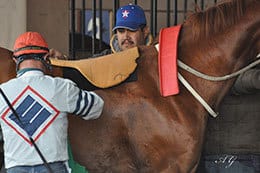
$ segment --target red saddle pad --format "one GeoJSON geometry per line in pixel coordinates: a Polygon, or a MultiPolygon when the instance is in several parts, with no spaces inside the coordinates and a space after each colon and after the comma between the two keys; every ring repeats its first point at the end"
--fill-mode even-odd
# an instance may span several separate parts
{"type": "Polygon", "coordinates": [[[166,96],[175,95],[179,93],[178,79],[177,74],[177,50],[178,38],[181,27],[181,25],[177,25],[177,26],[170,27],[168,28],[164,28],[160,30],[159,41],[159,48],[158,59],[159,73],[160,87],[160,91],[162,96],[166,96]]]}

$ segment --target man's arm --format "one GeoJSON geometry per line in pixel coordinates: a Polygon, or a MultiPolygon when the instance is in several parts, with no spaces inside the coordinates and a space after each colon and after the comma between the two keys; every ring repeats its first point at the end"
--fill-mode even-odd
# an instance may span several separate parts
{"type": "Polygon", "coordinates": [[[260,91],[260,68],[258,65],[258,67],[251,69],[240,75],[235,82],[231,90],[232,93],[237,95],[244,94],[251,94],[260,91]]]}

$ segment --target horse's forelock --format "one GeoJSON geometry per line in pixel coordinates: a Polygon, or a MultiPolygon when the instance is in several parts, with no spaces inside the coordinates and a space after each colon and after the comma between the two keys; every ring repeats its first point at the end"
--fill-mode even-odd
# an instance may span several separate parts
{"type": "Polygon", "coordinates": [[[192,24],[192,33],[194,38],[197,39],[205,39],[216,34],[221,33],[228,28],[233,25],[236,24],[241,17],[245,12],[246,7],[245,0],[231,0],[233,1],[225,2],[227,1],[217,4],[216,6],[208,8],[207,10],[203,11],[196,12],[189,16],[185,23],[189,23],[192,24]]]}

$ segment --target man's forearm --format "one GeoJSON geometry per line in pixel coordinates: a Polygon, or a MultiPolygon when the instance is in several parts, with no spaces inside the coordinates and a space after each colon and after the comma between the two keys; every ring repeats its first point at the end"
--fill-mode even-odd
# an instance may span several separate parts
{"type": "Polygon", "coordinates": [[[251,69],[244,73],[240,75],[236,81],[235,82],[231,90],[233,94],[251,94],[260,91],[260,68],[253,68],[255,69],[251,69]]]}

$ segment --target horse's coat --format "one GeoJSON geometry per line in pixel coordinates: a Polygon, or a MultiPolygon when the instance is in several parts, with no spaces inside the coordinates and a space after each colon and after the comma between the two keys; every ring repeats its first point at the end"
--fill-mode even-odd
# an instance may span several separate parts
{"type": "MultiPolygon", "coordinates": [[[[141,56],[138,60],[138,67],[137,71],[138,81],[125,83],[113,88],[95,91],[105,100],[105,107],[100,119],[92,121],[86,121],[73,117],[69,117],[69,135],[74,157],[79,163],[87,167],[90,173],[134,173],[138,172],[143,173],[194,173],[199,162],[208,116],[205,110],[181,84],[180,89],[180,95],[168,97],[160,97],[158,76],[157,51],[153,46],[143,46],[138,48],[141,56]]],[[[183,62],[208,75],[221,76],[231,73],[248,64],[260,51],[260,0],[234,0],[211,8],[204,12],[195,13],[183,24],[178,47],[179,57],[183,62]]],[[[180,72],[213,108],[217,108],[222,99],[232,85],[233,80],[222,82],[212,82],[197,78],[185,71],[180,70],[180,72]]],[[[12,75],[8,76],[13,78],[14,65],[10,64],[12,75]]]]}
{"type": "MultiPolygon", "coordinates": [[[[146,172],[191,173],[195,172],[200,156],[208,115],[204,109],[181,84],[180,89],[180,95],[164,98],[160,96],[159,89],[157,62],[157,53],[155,47],[150,47],[140,47],[141,56],[138,60],[138,81],[121,85],[111,89],[95,91],[105,99],[105,108],[102,116],[99,120],[91,122],[85,122],[75,118],[70,118],[70,136],[75,157],[79,162],[87,167],[90,172],[146,172]]],[[[204,12],[194,13],[183,25],[178,45],[179,58],[185,63],[206,74],[217,76],[221,76],[232,73],[248,63],[260,52],[260,6],[260,2],[253,0],[236,0],[229,3],[225,3],[211,8],[204,12]]],[[[224,96],[232,85],[233,80],[222,82],[212,82],[197,78],[182,70],[180,72],[212,107],[216,109],[224,96]]]]}

